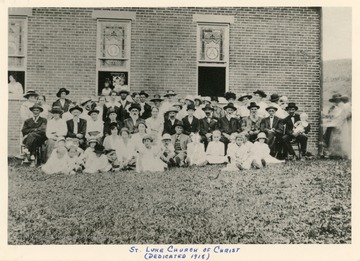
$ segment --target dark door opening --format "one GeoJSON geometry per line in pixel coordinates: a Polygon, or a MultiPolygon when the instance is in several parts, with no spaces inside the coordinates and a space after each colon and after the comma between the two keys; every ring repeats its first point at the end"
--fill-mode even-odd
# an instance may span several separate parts
{"type": "Polygon", "coordinates": [[[226,68],[224,67],[198,67],[198,94],[202,96],[223,96],[225,92],[226,80],[226,68]]]}

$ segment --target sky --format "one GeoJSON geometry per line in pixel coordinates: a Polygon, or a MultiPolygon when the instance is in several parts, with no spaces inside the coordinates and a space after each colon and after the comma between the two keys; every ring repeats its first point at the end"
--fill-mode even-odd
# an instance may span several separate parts
{"type": "Polygon", "coordinates": [[[352,53],[351,49],[352,43],[352,11],[351,7],[322,7],[322,29],[323,37],[322,35],[323,45],[323,60],[348,59],[352,57],[352,53]]]}

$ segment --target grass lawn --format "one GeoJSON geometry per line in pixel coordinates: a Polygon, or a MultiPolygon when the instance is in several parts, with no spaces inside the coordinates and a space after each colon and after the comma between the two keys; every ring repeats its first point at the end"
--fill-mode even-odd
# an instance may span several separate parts
{"type": "Polygon", "coordinates": [[[242,244],[336,243],[351,243],[351,162],[344,160],[313,160],[302,162],[290,162],[282,165],[270,166],[265,169],[234,172],[220,172],[221,166],[212,166],[175,169],[162,173],[136,173],[132,171],[115,173],[67,176],[61,175],[45,175],[37,169],[28,169],[9,162],[9,187],[8,244],[191,244],[219,243],[242,244]]]}

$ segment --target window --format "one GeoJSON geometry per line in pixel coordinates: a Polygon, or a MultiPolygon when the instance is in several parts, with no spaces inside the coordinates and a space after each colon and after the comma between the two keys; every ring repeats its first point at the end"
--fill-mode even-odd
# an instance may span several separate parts
{"type": "Polygon", "coordinates": [[[26,59],[27,51],[26,47],[27,35],[27,20],[26,16],[9,16],[8,35],[8,88],[9,96],[22,96],[25,90],[26,63],[26,59]]]}
{"type": "Polygon", "coordinates": [[[130,82],[130,60],[131,20],[126,21],[118,20],[99,19],[98,22],[97,56],[97,83],[98,81],[97,93],[101,96],[105,83],[110,84],[110,87],[116,90],[125,89],[129,90],[130,82]]]}

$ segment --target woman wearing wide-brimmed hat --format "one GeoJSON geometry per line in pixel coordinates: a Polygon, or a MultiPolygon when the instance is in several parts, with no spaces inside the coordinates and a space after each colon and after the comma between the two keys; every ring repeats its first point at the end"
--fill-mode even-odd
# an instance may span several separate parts
{"type": "Polygon", "coordinates": [[[256,102],[250,102],[250,103],[247,107],[250,112],[249,116],[245,117],[241,119],[241,129],[242,131],[246,131],[249,135],[248,141],[254,142],[257,137],[257,136],[260,131],[260,123],[262,119],[263,118],[258,115],[258,111],[260,107],[256,102]]]}
{"type": "Polygon", "coordinates": [[[72,101],[66,98],[69,95],[70,91],[65,88],[60,88],[56,94],[56,95],[59,99],[55,101],[52,105],[52,107],[56,106],[61,108],[63,112],[67,112],[69,108],[69,106],[71,102],[72,101]]]}
{"type": "Polygon", "coordinates": [[[252,95],[245,93],[239,95],[241,96],[238,99],[239,103],[240,101],[240,106],[238,108],[239,112],[238,113],[241,118],[249,116],[250,113],[248,108],[247,107],[249,103],[252,98],[252,95]]]}
{"type": "Polygon", "coordinates": [[[61,116],[63,112],[59,106],[54,106],[49,112],[53,115],[52,119],[48,120],[46,128],[47,145],[46,150],[47,152],[45,161],[49,158],[56,142],[59,137],[65,137],[67,133],[67,128],[66,121],[61,118],[61,116]]]}
{"type": "Polygon", "coordinates": [[[260,107],[259,108],[257,113],[261,118],[269,116],[265,109],[267,106],[267,102],[265,102],[265,97],[266,99],[267,95],[264,91],[260,90],[257,90],[253,92],[253,96],[252,101],[257,103],[256,104],[260,107]]]}
{"type": "Polygon", "coordinates": [[[225,116],[225,112],[219,105],[219,98],[216,96],[212,96],[211,99],[211,106],[212,106],[214,110],[213,113],[213,117],[218,120],[220,118],[225,116]]]}
{"type": "Polygon", "coordinates": [[[37,98],[39,94],[33,90],[28,90],[23,97],[27,99],[21,106],[20,110],[20,114],[22,122],[32,117],[33,114],[32,113],[29,109],[31,107],[37,102],[37,98]]]}

